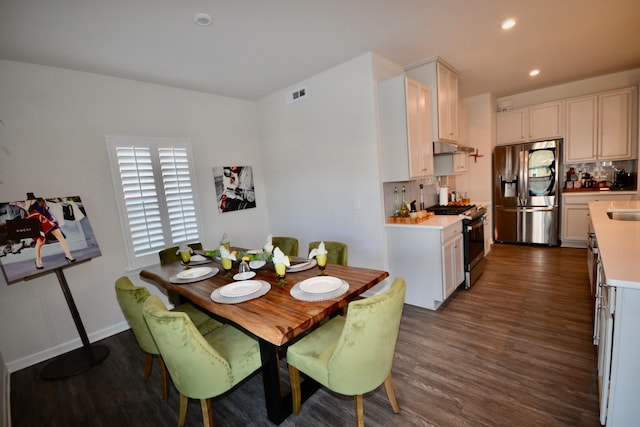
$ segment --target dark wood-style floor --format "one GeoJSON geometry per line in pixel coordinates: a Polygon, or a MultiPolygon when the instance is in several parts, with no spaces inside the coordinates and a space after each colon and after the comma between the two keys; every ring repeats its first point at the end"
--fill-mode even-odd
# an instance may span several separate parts
{"type": "MultiPolygon", "coordinates": [[[[396,394],[402,410],[400,414],[393,414],[382,387],[364,397],[365,421],[371,426],[598,426],[596,352],[591,340],[592,302],[589,292],[585,250],[580,249],[495,245],[488,259],[486,271],[471,290],[459,290],[436,312],[405,305],[393,371],[396,394]]],[[[160,377],[156,365],[149,381],[142,382],[143,359],[131,332],[127,331],[102,341],[111,348],[111,355],[100,365],[78,376],[59,381],[46,381],[39,377],[43,363],[11,374],[11,405],[13,426],[173,426],[177,425],[178,395],[174,388],[167,403],[160,399],[160,377]]],[[[225,397],[212,403],[216,426],[271,426],[266,416],[261,378],[259,373],[225,397]]],[[[299,416],[290,416],[281,426],[352,426],[355,422],[353,400],[321,389],[305,402],[299,416]]],[[[198,401],[190,400],[186,425],[203,425],[198,401]]]]}

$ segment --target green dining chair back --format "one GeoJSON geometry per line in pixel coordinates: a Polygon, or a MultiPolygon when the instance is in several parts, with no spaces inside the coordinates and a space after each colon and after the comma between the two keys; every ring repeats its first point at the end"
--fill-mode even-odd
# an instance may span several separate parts
{"type": "MultiPolygon", "coordinates": [[[[346,266],[348,262],[348,245],[345,243],[333,241],[324,241],[325,247],[327,251],[327,263],[337,264],[341,265],[346,266]]],[[[309,252],[313,249],[318,247],[321,242],[319,241],[314,241],[309,244],[309,252]]]]}
{"type": "Polygon", "coordinates": [[[355,396],[357,426],[364,426],[364,414],[362,400],[362,395],[374,390],[384,383],[387,394],[394,412],[399,413],[400,409],[394,392],[391,372],[406,290],[405,280],[397,278],[388,290],[370,298],[357,300],[349,303],[346,317],[337,316],[313,331],[296,343],[288,347],[287,354],[293,402],[293,412],[297,415],[300,410],[301,395],[300,386],[300,371],[334,392],[349,396],[355,396]]]}
{"type": "MultiPolygon", "coordinates": [[[[115,285],[116,296],[126,318],[132,330],[138,344],[145,356],[144,381],[150,377],[154,355],[158,357],[162,379],[162,400],[168,400],[168,385],[167,372],[162,358],[154,340],[143,317],[143,304],[151,295],[150,291],[144,286],[135,286],[127,276],[122,276],[116,280],[115,285]]],[[[189,303],[176,306],[173,310],[177,312],[182,312],[187,314],[202,333],[207,333],[223,325],[189,303]]]]}
{"type": "Polygon", "coordinates": [[[200,399],[204,425],[213,426],[210,398],[215,397],[227,392],[259,369],[261,365],[258,341],[227,323],[204,335],[199,332],[189,317],[184,313],[167,310],[163,302],[157,296],[153,295],[145,301],[143,307],[144,317],[161,354],[174,384],[180,395],[180,402],[178,426],[183,426],[186,416],[188,398],[200,399]]]}
{"type": "Polygon", "coordinates": [[[297,238],[291,237],[276,236],[272,238],[272,243],[274,248],[278,246],[285,255],[293,257],[297,257],[299,252],[299,244],[297,238]]]}
{"type": "MultiPolygon", "coordinates": [[[[181,256],[177,253],[180,246],[169,247],[158,252],[158,255],[160,260],[160,264],[163,265],[175,262],[181,260],[181,256]]],[[[187,245],[195,251],[204,249],[201,243],[197,242],[198,243],[194,243],[187,245]]]]}

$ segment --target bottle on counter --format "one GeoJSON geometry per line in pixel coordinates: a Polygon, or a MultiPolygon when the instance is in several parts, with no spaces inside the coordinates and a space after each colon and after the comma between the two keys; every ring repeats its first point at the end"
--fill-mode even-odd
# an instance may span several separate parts
{"type": "Polygon", "coordinates": [[[398,191],[396,186],[394,186],[394,207],[393,216],[399,216],[400,211],[400,207],[399,200],[398,191]]]}

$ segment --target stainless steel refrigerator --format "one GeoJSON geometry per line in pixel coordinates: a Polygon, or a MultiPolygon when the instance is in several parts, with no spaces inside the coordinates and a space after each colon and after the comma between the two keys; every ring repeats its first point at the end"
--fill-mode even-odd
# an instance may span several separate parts
{"type": "Polygon", "coordinates": [[[539,244],[554,246],[560,245],[559,228],[559,216],[560,191],[558,175],[561,168],[562,150],[562,140],[559,139],[495,147],[493,158],[494,240],[500,242],[539,244]]]}

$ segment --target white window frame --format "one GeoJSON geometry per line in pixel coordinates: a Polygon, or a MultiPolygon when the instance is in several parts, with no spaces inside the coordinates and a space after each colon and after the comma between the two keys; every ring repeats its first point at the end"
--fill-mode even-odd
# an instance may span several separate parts
{"type": "MultiPolygon", "coordinates": [[[[134,270],[160,262],[157,254],[162,248],[200,241],[202,227],[195,176],[195,169],[190,140],[184,139],[126,136],[113,136],[107,135],[106,140],[115,196],[129,269],[134,270]],[[132,179],[138,183],[143,179],[146,190],[144,194],[133,198],[139,201],[144,201],[144,206],[150,206],[147,202],[156,199],[156,203],[150,202],[155,215],[149,215],[151,223],[147,221],[145,209],[139,203],[138,218],[142,220],[137,224],[129,220],[134,217],[127,205],[125,186],[121,172],[121,163],[118,157],[118,151],[128,150],[148,151],[150,163],[140,163],[136,160],[129,164],[135,168],[131,171],[137,176],[132,179]],[[175,185],[167,191],[163,182],[163,170],[171,174],[174,169],[167,165],[167,161],[161,162],[160,152],[165,153],[164,160],[171,149],[186,153],[187,168],[182,168],[180,173],[176,173],[173,177],[180,175],[180,179],[171,182],[186,182],[186,190],[176,189],[180,184],[175,185]],[[179,235],[177,231],[172,232],[171,224],[180,224],[184,217],[182,213],[185,207],[189,215],[189,233],[179,235]],[[138,239],[134,242],[133,234],[137,230],[147,237],[142,238],[143,243],[138,239]],[[194,206],[189,207],[189,182],[191,187],[190,196],[194,206]],[[195,231],[192,229],[195,218],[195,231]],[[188,201],[184,207],[183,201],[188,201]],[[155,220],[156,227],[152,227],[155,220]]],[[[176,160],[170,154],[169,160],[176,160]]]]}

